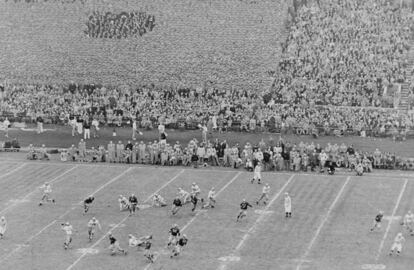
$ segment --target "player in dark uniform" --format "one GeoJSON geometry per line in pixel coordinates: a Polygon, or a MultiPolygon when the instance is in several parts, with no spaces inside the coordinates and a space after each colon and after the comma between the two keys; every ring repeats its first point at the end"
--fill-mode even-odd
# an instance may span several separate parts
{"type": "Polygon", "coordinates": [[[84,201],[84,213],[82,214],[86,214],[88,211],[90,206],[94,200],[94,197],[92,196],[87,197],[84,201]]]}
{"type": "Polygon", "coordinates": [[[154,263],[154,254],[152,254],[150,250],[152,245],[151,241],[152,237],[152,236],[148,238],[147,238],[145,242],[143,244],[145,252],[144,251],[144,256],[152,263],[154,263]]]}
{"type": "Polygon", "coordinates": [[[176,197],[173,201],[172,208],[171,213],[172,211],[172,215],[175,215],[179,210],[182,206],[182,203],[179,197],[176,197]]]}
{"type": "Polygon", "coordinates": [[[186,246],[188,242],[188,240],[185,234],[183,234],[183,235],[177,242],[172,252],[172,255],[169,257],[172,258],[179,255],[181,252],[184,246],[186,246]]]}
{"type": "Polygon", "coordinates": [[[109,233],[109,238],[110,244],[109,248],[111,251],[111,255],[115,255],[117,250],[118,251],[122,252],[125,255],[128,253],[123,249],[120,247],[119,243],[116,238],[111,234],[113,233],[109,233]]]}
{"type": "Polygon", "coordinates": [[[198,201],[197,194],[195,193],[191,193],[190,198],[191,204],[192,202],[193,207],[191,211],[194,212],[196,208],[198,201]]]}
{"type": "Polygon", "coordinates": [[[247,209],[248,207],[252,207],[252,205],[245,200],[247,199],[243,199],[242,203],[240,205],[241,210],[238,215],[237,218],[237,222],[247,215],[247,209]]]}
{"type": "Polygon", "coordinates": [[[167,245],[167,247],[171,246],[176,244],[180,235],[180,229],[179,229],[177,224],[174,224],[170,230],[169,231],[169,237],[167,245]]]}
{"type": "Polygon", "coordinates": [[[376,228],[380,229],[381,228],[381,224],[383,217],[383,213],[384,215],[383,211],[379,211],[379,212],[376,216],[374,220],[374,222],[373,226],[370,230],[372,233],[376,228]]]}
{"type": "Polygon", "coordinates": [[[132,215],[133,212],[134,214],[136,209],[138,209],[139,210],[137,206],[138,205],[138,201],[137,197],[133,194],[129,197],[130,208],[129,206],[130,215],[132,215]]]}

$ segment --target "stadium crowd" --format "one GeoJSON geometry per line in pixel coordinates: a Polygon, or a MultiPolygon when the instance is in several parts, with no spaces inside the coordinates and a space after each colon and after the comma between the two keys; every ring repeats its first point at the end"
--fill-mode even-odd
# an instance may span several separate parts
{"type": "Polygon", "coordinates": [[[320,1],[319,6],[315,3],[298,9],[295,20],[287,40],[283,47],[286,58],[280,62],[278,76],[275,82],[274,92],[277,102],[286,103],[313,103],[323,105],[360,106],[370,106],[377,107],[387,105],[383,98],[384,91],[390,84],[404,82],[407,78],[404,58],[409,49],[409,43],[412,36],[412,26],[414,15],[408,8],[396,8],[385,0],[371,0],[363,1],[352,0],[348,1],[320,1]]]}
{"type": "Polygon", "coordinates": [[[15,85],[5,90],[0,106],[3,116],[8,117],[9,121],[35,121],[40,117],[47,123],[67,123],[74,118],[78,121],[91,124],[94,118],[102,125],[113,125],[117,126],[130,124],[136,119],[138,127],[147,129],[156,128],[160,122],[168,128],[197,128],[198,123],[206,123],[209,130],[215,130],[224,131],[228,130],[253,132],[260,131],[277,131],[284,133],[319,135],[335,135],[340,136],[348,134],[366,136],[384,136],[388,135],[404,137],[407,132],[413,128],[413,121],[412,116],[399,114],[397,110],[380,108],[342,107],[337,106],[301,105],[278,104],[272,98],[266,102],[265,98],[256,92],[241,92],[234,89],[230,90],[219,90],[215,88],[179,89],[143,86],[133,90],[129,88],[117,89],[91,85],[83,86],[72,85],[66,88],[55,86],[25,85],[20,86],[15,85]]]}

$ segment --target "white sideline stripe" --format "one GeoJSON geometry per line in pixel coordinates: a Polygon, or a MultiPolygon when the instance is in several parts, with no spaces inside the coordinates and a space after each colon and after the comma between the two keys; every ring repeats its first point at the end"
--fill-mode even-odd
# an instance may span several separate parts
{"type": "MultiPolygon", "coordinates": [[[[249,237],[252,233],[263,220],[268,215],[263,212],[263,213],[259,215],[259,216],[254,223],[244,235],[238,244],[234,249],[230,255],[228,255],[228,257],[232,257],[237,255],[236,254],[242,247],[245,242],[249,237]]],[[[268,210],[273,203],[282,193],[290,183],[296,175],[294,174],[290,176],[290,177],[286,182],[266,206],[264,209],[264,211],[268,210]]],[[[219,265],[218,270],[223,270],[227,268],[228,262],[224,261],[219,265]]]]}
{"type": "Polygon", "coordinates": [[[391,219],[388,224],[386,230],[379,246],[379,248],[377,254],[375,258],[375,261],[378,261],[382,251],[386,239],[388,234],[391,227],[392,222],[400,203],[407,185],[408,181],[408,179],[405,179],[404,183],[396,202],[395,206],[391,215],[391,219]]]}
{"type": "MultiPolygon", "coordinates": [[[[54,220],[44,227],[37,233],[28,238],[25,242],[27,246],[23,246],[27,247],[29,243],[35,238],[38,236],[48,228],[57,222],[59,220],[54,220]]],[[[114,182],[134,168],[130,167],[129,169],[123,172],[117,176],[113,178],[99,188],[93,193],[91,194],[95,194],[103,188],[114,182]]],[[[6,255],[2,258],[0,260],[0,264],[5,260],[18,251],[19,251],[24,247],[20,245],[19,246],[6,255]]],[[[77,207],[72,207],[64,213],[58,217],[58,219],[62,219],[64,217],[76,208],[77,207]]],[[[78,203],[78,205],[83,204],[83,200],[78,203]]]]}
{"type": "MultiPolygon", "coordinates": [[[[242,174],[242,172],[238,172],[233,178],[216,193],[216,197],[222,192],[233,182],[242,174]]],[[[183,231],[188,228],[194,221],[199,214],[203,212],[200,211],[198,212],[197,212],[193,218],[188,222],[187,223],[181,230],[181,232],[185,232],[183,231]]],[[[144,269],[144,270],[148,270],[151,265],[152,264],[148,264],[144,269]]],[[[161,253],[163,252],[159,252],[157,257],[155,257],[155,259],[163,254],[161,253]]]]}
{"type": "MultiPolygon", "coordinates": [[[[62,178],[62,177],[78,167],[78,165],[77,165],[73,167],[59,175],[52,179],[48,181],[50,184],[59,182],[63,180],[65,178],[62,178]]],[[[8,210],[13,207],[19,204],[19,202],[14,202],[1,211],[0,210],[0,215],[4,214],[8,210]]],[[[20,201],[24,201],[34,193],[41,187],[39,186],[34,190],[25,195],[22,199],[18,200],[20,201]]]]}
{"type": "MultiPolygon", "coordinates": [[[[91,246],[88,248],[92,249],[94,248],[114,230],[118,227],[128,219],[129,215],[125,216],[120,222],[115,225],[105,234],[100,238],[91,246]]],[[[154,195],[167,186],[181,175],[185,170],[183,168],[180,172],[163,185],[148,197],[144,202],[144,203],[150,200],[154,195]]],[[[70,270],[89,253],[83,253],[65,270],[70,270]]]]}
{"type": "Polygon", "coordinates": [[[300,270],[300,269],[305,261],[311,250],[324,225],[328,219],[330,215],[331,212],[335,206],[342,194],[345,189],[351,178],[349,175],[334,200],[330,206],[327,212],[314,235],[305,252],[296,268],[296,270],[300,270]]]}
{"type": "Polygon", "coordinates": [[[0,178],[2,178],[11,174],[12,174],[17,171],[24,167],[24,166],[28,164],[26,163],[22,163],[22,164],[18,166],[12,170],[4,174],[0,175],[0,178]]]}

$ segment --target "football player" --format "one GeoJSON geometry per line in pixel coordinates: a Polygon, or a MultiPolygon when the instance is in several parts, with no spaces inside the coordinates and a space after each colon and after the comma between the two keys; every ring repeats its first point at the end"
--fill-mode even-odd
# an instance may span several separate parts
{"type": "Polygon", "coordinates": [[[247,216],[247,211],[248,207],[252,207],[252,205],[245,200],[247,199],[243,199],[243,200],[240,205],[241,210],[238,215],[236,220],[237,222],[242,219],[242,218],[247,216]]]}
{"type": "Polygon", "coordinates": [[[93,237],[95,233],[96,227],[98,227],[101,232],[102,230],[102,228],[100,222],[94,217],[88,222],[87,227],[88,225],[88,235],[89,241],[92,241],[93,237]]]}

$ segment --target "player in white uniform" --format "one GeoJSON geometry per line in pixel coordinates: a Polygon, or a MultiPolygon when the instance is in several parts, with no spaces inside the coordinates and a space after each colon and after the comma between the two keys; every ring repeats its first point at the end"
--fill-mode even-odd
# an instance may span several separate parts
{"type": "Polygon", "coordinates": [[[394,252],[395,250],[398,257],[402,250],[402,245],[405,241],[405,239],[402,234],[401,232],[399,233],[398,233],[394,240],[394,242],[392,246],[389,254],[390,256],[394,254],[394,252]]]}
{"type": "Polygon", "coordinates": [[[207,197],[208,201],[205,205],[202,206],[202,208],[214,208],[215,206],[216,200],[215,198],[216,194],[215,189],[216,188],[212,187],[209,192],[207,197]]]}
{"type": "Polygon", "coordinates": [[[40,189],[43,189],[43,195],[39,203],[39,207],[40,206],[45,202],[51,202],[55,203],[55,199],[51,197],[52,189],[51,185],[47,182],[45,182],[43,186],[40,187],[40,189]]]}
{"type": "Polygon", "coordinates": [[[400,224],[403,225],[405,227],[408,232],[412,235],[414,234],[413,231],[414,219],[414,215],[411,211],[407,211],[409,212],[404,216],[403,222],[400,224]]]}
{"type": "Polygon", "coordinates": [[[252,180],[251,181],[252,185],[256,179],[258,182],[258,184],[261,184],[261,171],[262,169],[260,163],[259,164],[258,163],[254,169],[254,175],[252,180]]]}
{"type": "Polygon", "coordinates": [[[153,195],[153,201],[152,206],[155,207],[163,207],[167,206],[167,204],[165,200],[162,196],[157,193],[153,195]]]}
{"type": "Polygon", "coordinates": [[[102,228],[100,222],[94,217],[88,222],[87,227],[88,225],[88,235],[89,241],[93,241],[92,240],[95,233],[96,227],[97,226],[101,232],[102,230],[102,228]]]}
{"type": "Polygon", "coordinates": [[[181,199],[183,204],[185,204],[189,202],[190,202],[190,193],[186,191],[181,188],[178,188],[178,194],[181,199]]]}
{"type": "Polygon", "coordinates": [[[0,219],[0,239],[3,239],[7,228],[7,222],[4,216],[3,215],[0,219]]]}
{"type": "Polygon", "coordinates": [[[269,200],[270,185],[267,183],[266,183],[262,190],[262,193],[260,197],[256,202],[256,203],[258,206],[260,202],[263,198],[263,202],[266,206],[268,200],[269,200]]]}
{"type": "Polygon", "coordinates": [[[118,198],[120,211],[122,211],[129,210],[130,206],[128,199],[124,196],[123,195],[119,195],[119,200],[118,198]]]}
{"type": "Polygon", "coordinates": [[[285,216],[286,218],[291,217],[292,213],[291,215],[291,199],[288,193],[289,192],[285,192],[284,204],[285,212],[285,216]]]}
{"type": "Polygon", "coordinates": [[[191,192],[194,194],[198,197],[200,195],[201,191],[201,190],[198,185],[194,182],[193,181],[191,188],[191,192]]]}
{"type": "Polygon", "coordinates": [[[69,222],[65,222],[67,223],[62,223],[61,226],[62,230],[64,230],[66,234],[66,238],[64,244],[64,248],[65,250],[69,248],[69,246],[72,241],[72,237],[73,229],[72,225],[69,224],[69,222]]]}
{"type": "Polygon", "coordinates": [[[149,235],[138,238],[131,234],[129,234],[128,246],[129,245],[131,247],[137,247],[139,250],[139,248],[144,246],[145,242],[152,239],[152,235],[149,235]]]}

